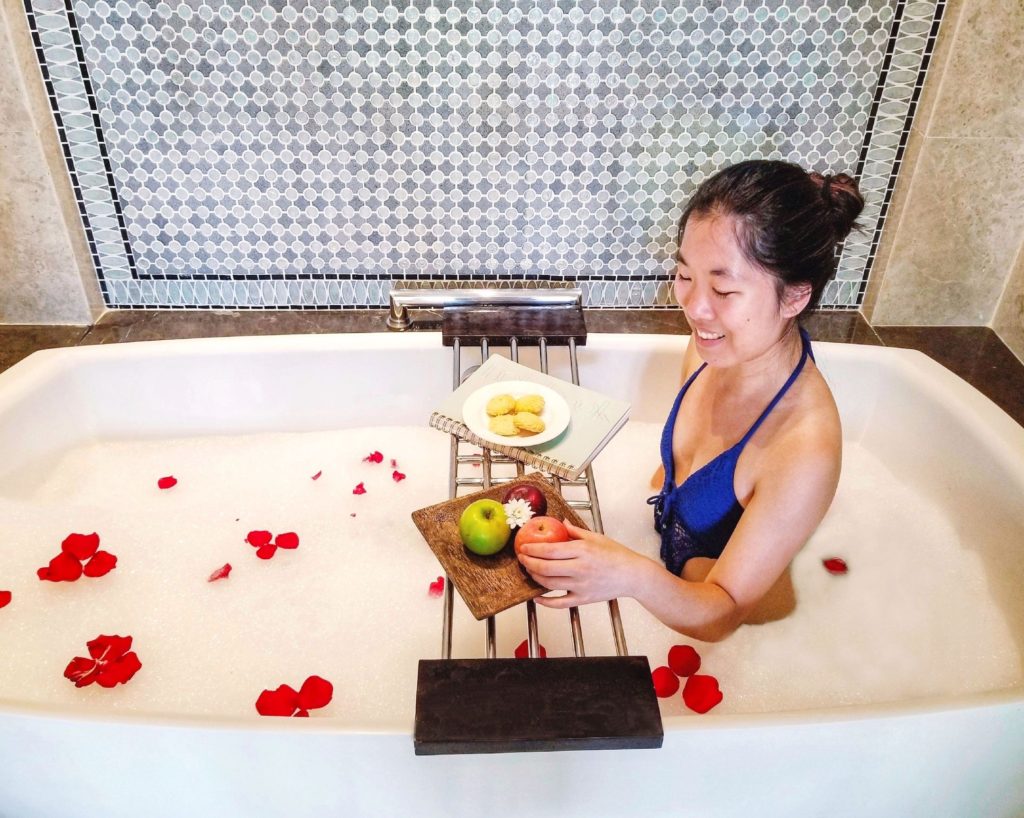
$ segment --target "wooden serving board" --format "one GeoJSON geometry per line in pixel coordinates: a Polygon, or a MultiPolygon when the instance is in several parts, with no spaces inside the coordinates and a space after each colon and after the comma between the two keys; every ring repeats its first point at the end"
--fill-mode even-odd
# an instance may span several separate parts
{"type": "Polygon", "coordinates": [[[548,590],[534,581],[519,563],[511,543],[495,555],[481,556],[466,550],[459,533],[459,520],[464,508],[478,499],[494,499],[500,502],[503,495],[514,486],[524,484],[534,485],[544,493],[548,504],[546,516],[552,516],[584,528],[589,528],[547,480],[539,474],[530,475],[486,490],[420,509],[412,513],[412,519],[476,619],[480,620],[543,594],[548,590]]]}

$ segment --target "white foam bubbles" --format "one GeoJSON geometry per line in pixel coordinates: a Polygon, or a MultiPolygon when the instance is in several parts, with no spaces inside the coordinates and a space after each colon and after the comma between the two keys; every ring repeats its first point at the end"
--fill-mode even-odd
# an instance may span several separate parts
{"type": "MultiPolygon", "coordinates": [[[[428,585],[442,570],[410,520],[411,511],[447,498],[448,438],[431,429],[385,427],[327,432],[102,443],[69,451],[29,496],[0,501],[0,587],[14,591],[14,602],[0,613],[0,700],[71,707],[83,712],[252,716],[259,691],[318,674],[335,684],[335,700],[321,713],[351,727],[411,729],[417,660],[440,656],[441,600],[427,596],[428,585]],[[68,661],[100,634],[132,634],[143,668],[129,684],[112,689],[76,688],[61,675],[68,661]],[[118,555],[118,567],[105,577],[58,584],[38,581],[34,572],[56,554],[68,532],[100,532],[102,548],[118,555]],[[263,562],[243,539],[250,529],[298,532],[301,546],[263,562]],[[229,579],[209,583],[206,577],[227,561],[234,567],[229,579]],[[161,492],[155,481],[166,474],[179,478],[176,487],[161,492]],[[361,462],[372,449],[385,454],[381,465],[361,462]],[[393,456],[408,479],[397,483],[391,478],[393,456]],[[360,481],[367,494],[351,494],[360,481]]],[[[944,511],[896,478],[870,452],[848,443],[840,492],[827,518],[792,566],[799,607],[783,621],[742,628],[721,644],[703,644],[671,632],[630,599],[620,601],[629,648],[662,665],[671,644],[693,643],[726,695],[716,712],[758,712],[910,699],[1007,687],[1022,678],[1018,640],[988,590],[987,573],[995,568],[966,547],[944,511]],[[826,556],[842,556],[850,565],[849,575],[832,577],[820,565],[826,556]]],[[[606,532],[656,559],[659,541],[651,526],[647,479],[657,466],[658,425],[630,422],[597,460],[596,473],[606,532]]],[[[456,599],[453,656],[484,656],[485,630],[456,599]]],[[[542,642],[552,656],[573,654],[567,613],[538,608],[542,642]]],[[[604,603],[581,610],[588,655],[615,652],[604,603]]],[[[507,657],[526,635],[525,607],[498,615],[498,654],[507,657]]],[[[687,712],[678,697],[661,703],[666,714],[687,712]]]]}

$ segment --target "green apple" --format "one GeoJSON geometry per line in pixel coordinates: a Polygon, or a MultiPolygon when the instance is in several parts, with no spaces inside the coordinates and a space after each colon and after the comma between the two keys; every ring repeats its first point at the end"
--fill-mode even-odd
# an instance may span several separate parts
{"type": "Polygon", "coordinates": [[[502,504],[493,499],[482,499],[473,502],[464,509],[459,521],[459,530],[462,541],[469,550],[480,555],[492,555],[502,550],[510,538],[511,530],[502,504]]]}

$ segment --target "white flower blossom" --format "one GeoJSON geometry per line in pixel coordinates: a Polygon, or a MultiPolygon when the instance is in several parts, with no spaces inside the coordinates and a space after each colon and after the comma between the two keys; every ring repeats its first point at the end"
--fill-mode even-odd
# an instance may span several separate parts
{"type": "Polygon", "coordinates": [[[508,523],[511,528],[521,527],[529,519],[534,516],[534,511],[526,499],[513,499],[503,505],[507,518],[508,523]]]}

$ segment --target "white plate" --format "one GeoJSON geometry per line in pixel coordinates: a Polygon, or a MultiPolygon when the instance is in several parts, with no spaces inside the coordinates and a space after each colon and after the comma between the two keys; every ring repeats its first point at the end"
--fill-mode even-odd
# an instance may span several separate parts
{"type": "Polygon", "coordinates": [[[481,387],[467,398],[463,406],[463,419],[467,427],[486,442],[521,447],[529,447],[550,441],[559,436],[569,424],[570,410],[563,397],[548,387],[528,381],[501,381],[481,387]],[[500,436],[489,430],[489,417],[486,412],[486,405],[491,398],[502,394],[508,394],[515,398],[530,394],[536,394],[544,397],[545,407],[540,416],[545,424],[545,431],[534,435],[500,436]]]}

